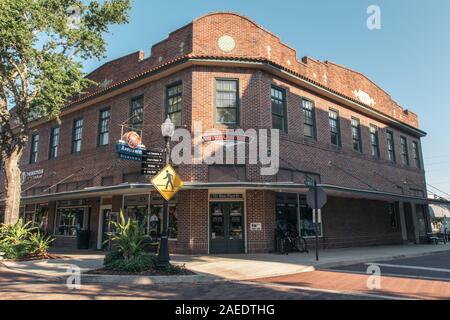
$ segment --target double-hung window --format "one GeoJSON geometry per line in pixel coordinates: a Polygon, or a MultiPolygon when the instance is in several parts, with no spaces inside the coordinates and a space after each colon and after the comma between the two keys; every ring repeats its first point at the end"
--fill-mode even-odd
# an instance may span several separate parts
{"type": "Polygon", "coordinates": [[[315,114],[315,110],[314,103],[311,101],[303,98],[302,101],[302,106],[304,122],[304,136],[307,137],[315,139],[316,137],[316,133],[315,114]]]}
{"type": "Polygon", "coordinates": [[[74,120],[73,126],[72,143],[72,153],[77,153],[81,151],[82,139],[83,123],[83,119],[79,118],[81,119],[78,119],[74,120]]]}
{"type": "Polygon", "coordinates": [[[216,96],[215,100],[216,108],[215,113],[216,119],[216,123],[221,124],[233,126],[238,124],[238,80],[222,79],[216,79],[216,96]]]}
{"type": "Polygon", "coordinates": [[[354,151],[362,152],[361,130],[360,127],[360,120],[356,118],[352,118],[351,121],[352,142],[352,143],[354,151]]]}
{"type": "Polygon", "coordinates": [[[176,126],[182,126],[182,121],[181,117],[182,113],[182,82],[174,85],[168,86],[166,89],[166,115],[171,119],[172,123],[176,126]]]}
{"type": "Polygon", "coordinates": [[[401,150],[402,164],[406,166],[409,166],[409,159],[408,146],[406,137],[401,136],[403,137],[400,138],[401,150]]]}
{"type": "Polygon", "coordinates": [[[38,160],[38,155],[39,139],[39,135],[40,134],[36,133],[32,135],[31,140],[30,159],[30,164],[36,163],[38,160]]]}
{"type": "Polygon", "coordinates": [[[136,97],[131,100],[130,113],[130,129],[134,131],[138,131],[138,132],[142,130],[143,118],[144,100],[144,96],[138,96],[140,97],[136,97]]]}
{"type": "Polygon", "coordinates": [[[330,135],[331,141],[330,139],[331,144],[337,147],[341,147],[341,142],[340,127],[339,114],[337,110],[332,110],[331,108],[329,111],[329,119],[330,135]]]}
{"type": "Polygon", "coordinates": [[[378,129],[376,126],[372,125],[370,127],[370,136],[371,148],[371,152],[372,156],[376,158],[380,158],[380,154],[379,141],[378,129]]]}
{"type": "Polygon", "coordinates": [[[416,168],[421,169],[421,163],[420,154],[419,145],[417,141],[413,141],[412,143],[413,155],[416,168]]]}
{"type": "Polygon", "coordinates": [[[98,145],[101,146],[108,145],[109,143],[109,132],[110,120],[111,112],[110,108],[100,110],[99,126],[98,145]]]}
{"type": "Polygon", "coordinates": [[[396,161],[395,149],[393,132],[389,131],[386,132],[387,138],[387,142],[388,156],[388,160],[394,162],[396,161]]]}
{"type": "Polygon", "coordinates": [[[50,142],[49,159],[53,159],[57,157],[58,153],[60,137],[60,128],[58,127],[54,127],[51,129],[50,136],[50,142]]]}
{"type": "Polygon", "coordinates": [[[272,121],[272,128],[281,130],[279,131],[287,132],[286,109],[286,97],[285,90],[272,86],[271,91],[271,99],[272,121]]]}

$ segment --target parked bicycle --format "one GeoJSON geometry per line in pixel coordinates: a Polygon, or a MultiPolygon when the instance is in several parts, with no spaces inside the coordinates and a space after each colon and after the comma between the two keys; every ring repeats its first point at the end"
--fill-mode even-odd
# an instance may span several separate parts
{"type": "Polygon", "coordinates": [[[289,252],[295,252],[308,253],[307,244],[306,239],[302,237],[295,231],[279,231],[277,239],[277,251],[283,254],[289,254],[289,252]]]}

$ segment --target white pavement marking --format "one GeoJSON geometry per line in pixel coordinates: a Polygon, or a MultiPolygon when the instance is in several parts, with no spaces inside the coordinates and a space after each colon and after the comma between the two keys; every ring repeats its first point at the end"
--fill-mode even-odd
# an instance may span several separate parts
{"type": "MultiPolygon", "coordinates": [[[[428,280],[443,281],[448,282],[450,279],[448,278],[439,277],[421,276],[404,274],[384,273],[382,273],[381,277],[390,277],[405,278],[409,278],[423,280],[428,280]]],[[[368,275],[367,272],[354,270],[350,270],[332,269],[326,269],[326,271],[336,272],[341,273],[355,274],[368,275]]]]}
{"type": "Polygon", "coordinates": [[[239,282],[263,287],[276,288],[283,288],[294,289],[313,292],[325,293],[345,295],[349,295],[359,297],[365,297],[374,299],[379,298],[377,299],[398,300],[416,300],[418,299],[407,298],[394,296],[375,294],[361,293],[353,291],[342,291],[327,289],[322,289],[307,287],[291,285],[276,284],[270,283],[262,283],[248,282],[243,281],[239,282]]]}
{"type": "Polygon", "coordinates": [[[447,273],[450,273],[450,269],[435,268],[429,267],[414,266],[406,265],[387,264],[379,263],[365,263],[365,265],[377,265],[381,267],[388,267],[406,269],[420,270],[431,271],[447,273]]]}

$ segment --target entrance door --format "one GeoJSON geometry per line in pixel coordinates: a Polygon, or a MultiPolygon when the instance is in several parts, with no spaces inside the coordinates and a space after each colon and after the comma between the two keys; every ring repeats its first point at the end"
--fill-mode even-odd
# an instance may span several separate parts
{"type": "Polygon", "coordinates": [[[210,202],[210,253],[245,253],[244,234],[244,217],[243,202],[210,202]]]}
{"type": "Polygon", "coordinates": [[[110,237],[109,234],[116,231],[113,222],[118,222],[119,216],[117,212],[112,212],[111,208],[105,208],[101,210],[102,220],[102,239],[101,248],[107,250],[111,249],[111,243],[108,241],[110,237]]]}
{"type": "Polygon", "coordinates": [[[414,223],[413,221],[412,208],[410,203],[404,203],[405,225],[406,224],[407,239],[410,243],[411,242],[415,243],[416,240],[415,235],[414,223]]]}

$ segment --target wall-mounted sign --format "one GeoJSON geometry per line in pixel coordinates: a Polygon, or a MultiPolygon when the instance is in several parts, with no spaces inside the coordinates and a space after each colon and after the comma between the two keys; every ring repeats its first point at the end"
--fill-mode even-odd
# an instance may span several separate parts
{"type": "Polygon", "coordinates": [[[22,172],[22,183],[23,183],[28,180],[38,180],[42,178],[44,174],[44,169],[40,169],[36,170],[27,172],[22,172]]]}
{"type": "Polygon", "coordinates": [[[125,133],[122,138],[122,140],[126,142],[128,146],[132,149],[135,149],[142,145],[142,140],[141,136],[137,133],[133,131],[131,131],[126,133],[125,133]]]}
{"type": "Polygon", "coordinates": [[[212,142],[220,145],[225,147],[229,147],[245,143],[249,143],[252,141],[252,137],[250,136],[240,134],[230,133],[222,133],[224,134],[218,133],[216,134],[214,133],[210,134],[203,135],[202,139],[204,143],[208,142],[212,142]]]}
{"type": "Polygon", "coordinates": [[[254,223],[251,223],[250,226],[250,230],[253,231],[261,231],[262,229],[262,223],[258,222],[254,223]]]}
{"type": "Polygon", "coordinates": [[[126,142],[124,141],[118,141],[116,144],[116,151],[119,155],[120,158],[125,160],[140,161],[142,160],[142,156],[144,149],[140,147],[134,149],[128,146],[126,142]]]}
{"type": "Polygon", "coordinates": [[[210,194],[210,199],[243,199],[243,195],[241,194],[210,194]]]}

